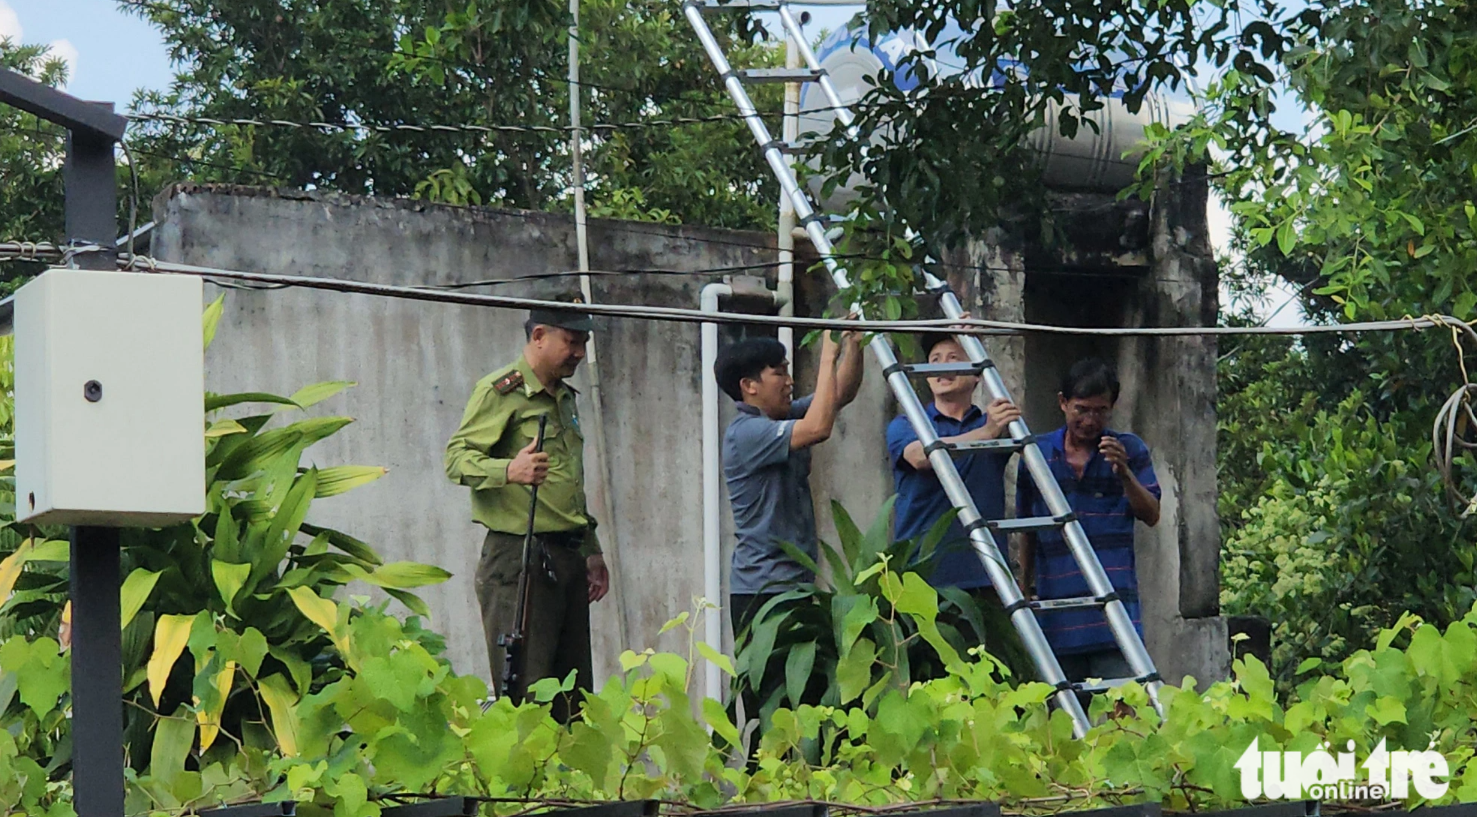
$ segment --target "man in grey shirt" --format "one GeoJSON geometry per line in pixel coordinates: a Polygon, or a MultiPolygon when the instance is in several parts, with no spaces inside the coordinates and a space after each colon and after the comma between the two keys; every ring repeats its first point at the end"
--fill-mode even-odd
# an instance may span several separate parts
{"type": "Polygon", "coordinates": [[[809,448],[829,438],[839,409],[855,399],[861,383],[863,367],[858,333],[844,332],[844,354],[830,332],[824,332],[815,394],[792,402],[793,384],[784,346],[774,339],[747,339],[721,350],[713,369],[718,385],[737,402],[738,415],[726,430],[722,451],[737,537],[730,580],[730,614],[736,638],[764,604],[793,585],[814,580],[814,576],[781,549],[780,542],[788,542],[815,558],[817,554],[815,518],[809,481],[811,458],[809,448]]]}

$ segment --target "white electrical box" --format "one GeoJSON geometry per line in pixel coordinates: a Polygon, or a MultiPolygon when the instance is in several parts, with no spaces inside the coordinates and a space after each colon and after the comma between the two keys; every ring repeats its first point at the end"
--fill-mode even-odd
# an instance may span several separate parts
{"type": "Polygon", "coordinates": [[[202,284],[197,277],[62,269],[47,271],[17,292],[14,309],[16,494],[16,517],[21,522],[114,527],[158,527],[190,519],[205,512],[202,284]]]}

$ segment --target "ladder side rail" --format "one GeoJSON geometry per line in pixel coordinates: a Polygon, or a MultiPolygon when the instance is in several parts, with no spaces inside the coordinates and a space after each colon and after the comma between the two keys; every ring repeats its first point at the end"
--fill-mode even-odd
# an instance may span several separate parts
{"type": "MultiPolygon", "coordinates": [[[[781,21],[788,34],[796,44],[803,61],[812,70],[821,71],[822,67],[815,52],[805,37],[802,28],[787,4],[781,3],[778,10],[781,21]]],[[[834,112],[846,128],[849,137],[856,138],[858,133],[854,124],[855,116],[841,99],[837,90],[829,75],[823,72],[817,81],[834,112]]]]}
{"type": "MultiPolygon", "coordinates": [[[[1155,666],[1142,642],[1122,601],[1116,599],[1104,605],[1104,613],[1119,646],[1137,678],[1158,675],[1155,666]]],[[[1088,584],[1091,595],[1101,597],[1112,594],[1114,589],[1079,522],[1074,519],[1064,526],[1063,535],[1088,584]]],[[[1035,440],[1022,448],[1021,456],[1053,515],[1060,516],[1073,512],[1035,440]]],[[[964,313],[956,295],[940,280],[928,273],[927,278],[929,289],[940,291],[940,302],[946,317],[957,318],[964,313]]],[[[990,366],[983,371],[982,378],[991,399],[1010,398],[1010,394],[996,367],[990,366]]],[[[988,361],[989,356],[980,340],[973,335],[962,335],[957,337],[972,362],[988,361]]],[[[1014,439],[1033,439],[1023,418],[1012,422],[1009,430],[1014,439]]],[[[1163,715],[1158,695],[1162,682],[1155,679],[1147,684],[1153,704],[1163,715]]]]}
{"type": "Polygon", "coordinates": [[[825,232],[808,197],[802,190],[782,151],[774,140],[720,46],[702,14],[700,5],[694,0],[687,0],[684,5],[684,14],[697,34],[709,58],[723,79],[725,87],[764,153],[772,173],[794,206],[797,222],[804,225],[806,232],[838,286],[846,288],[846,273],[834,256],[834,247],[825,232]]]}

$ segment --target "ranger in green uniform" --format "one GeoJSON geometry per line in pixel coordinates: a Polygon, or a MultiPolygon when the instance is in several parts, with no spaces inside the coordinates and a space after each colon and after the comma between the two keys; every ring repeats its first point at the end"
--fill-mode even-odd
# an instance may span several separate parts
{"type": "MultiPolygon", "coordinates": [[[[513,630],[522,552],[532,485],[539,485],[531,561],[528,623],[517,695],[520,699],[529,684],[546,677],[564,678],[577,670],[577,690],[590,690],[592,681],[589,604],[606,596],[610,581],[584,495],[583,442],[574,389],[565,383],[583,359],[592,324],[588,315],[534,310],[525,324],[527,343],[519,360],[480,379],[473,391],[460,426],[447,445],[444,464],[451,480],[471,488],[473,519],[487,528],[475,581],[494,682],[501,697],[503,651],[497,639],[513,630]],[[534,451],[540,416],[547,416],[543,452],[534,451]]],[[[566,701],[557,700],[553,714],[563,722],[573,713],[566,701]]]]}

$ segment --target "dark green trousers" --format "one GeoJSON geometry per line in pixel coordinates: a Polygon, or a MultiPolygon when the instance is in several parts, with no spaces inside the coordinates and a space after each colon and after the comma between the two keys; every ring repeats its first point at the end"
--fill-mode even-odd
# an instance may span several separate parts
{"type": "MultiPolygon", "coordinates": [[[[563,724],[577,711],[582,692],[592,688],[592,663],[587,574],[585,560],[574,548],[536,536],[531,557],[528,626],[523,642],[520,681],[511,692],[515,701],[525,700],[527,687],[542,678],[564,679],[573,670],[577,675],[574,695],[558,697],[553,703],[553,716],[563,724]],[[557,579],[551,583],[541,567],[540,550],[547,553],[557,579]]],[[[498,644],[499,637],[510,633],[514,626],[524,536],[490,531],[485,538],[475,580],[495,689],[499,697],[509,693],[502,689],[504,650],[498,644]]]]}

